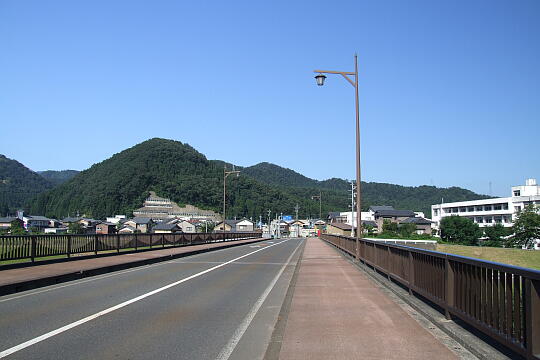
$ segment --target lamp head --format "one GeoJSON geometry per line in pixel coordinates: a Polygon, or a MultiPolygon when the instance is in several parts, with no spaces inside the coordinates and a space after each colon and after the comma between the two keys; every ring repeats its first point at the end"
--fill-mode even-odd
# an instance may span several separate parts
{"type": "Polygon", "coordinates": [[[316,74],[315,78],[318,86],[323,86],[326,78],[327,77],[323,74],[321,73],[317,75],[316,74]]]}

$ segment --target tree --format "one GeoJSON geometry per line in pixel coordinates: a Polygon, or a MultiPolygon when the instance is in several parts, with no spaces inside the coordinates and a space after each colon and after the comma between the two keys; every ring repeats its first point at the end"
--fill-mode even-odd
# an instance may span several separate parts
{"type": "Polygon", "coordinates": [[[68,225],[68,229],[69,233],[74,234],[83,234],[84,232],[84,228],[80,223],[76,222],[73,222],[68,225]]]}
{"type": "Polygon", "coordinates": [[[513,226],[513,230],[514,234],[510,240],[508,245],[514,246],[518,246],[526,248],[533,248],[536,239],[540,239],[540,216],[539,209],[532,204],[530,204],[518,213],[513,226]]]}
{"type": "Polygon", "coordinates": [[[26,232],[22,224],[20,219],[14,219],[10,224],[10,234],[13,235],[24,235],[27,233],[26,232]]]}
{"type": "Polygon", "coordinates": [[[375,231],[375,227],[373,225],[369,224],[363,224],[362,227],[364,232],[367,232],[368,235],[373,235],[375,231]]]}
{"type": "Polygon", "coordinates": [[[412,223],[404,223],[399,226],[399,232],[402,237],[407,238],[411,236],[412,234],[416,232],[416,225],[412,223]]]}
{"type": "Polygon", "coordinates": [[[511,228],[505,228],[501,223],[496,223],[495,225],[486,227],[484,229],[484,234],[488,239],[482,245],[496,247],[501,247],[505,239],[503,238],[511,234],[511,228]]]}
{"type": "Polygon", "coordinates": [[[382,231],[383,229],[382,233],[388,235],[397,236],[398,232],[398,224],[385,219],[383,222],[382,231]]]}
{"type": "Polygon", "coordinates": [[[441,238],[446,241],[452,243],[468,245],[476,245],[482,234],[482,232],[478,225],[468,218],[457,216],[451,216],[449,217],[444,217],[441,221],[440,230],[441,228],[441,238]]]}

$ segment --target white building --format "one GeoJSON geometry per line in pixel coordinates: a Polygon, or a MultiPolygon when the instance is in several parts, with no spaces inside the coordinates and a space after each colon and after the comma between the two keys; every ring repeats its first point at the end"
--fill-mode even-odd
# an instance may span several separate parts
{"type": "Polygon", "coordinates": [[[540,186],[536,184],[536,179],[527,179],[524,186],[513,186],[510,197],[477,200],[437,204],[431,206],[432,212],[432,220],[438,228],[443,217],[455,215],[467,217],[475,222],[481,227],[492,226],[497,223],[503,224],[506,228],[512,226],[518,212],[526,206],[530,204],[535,204],[540,205],[540,186]]]}

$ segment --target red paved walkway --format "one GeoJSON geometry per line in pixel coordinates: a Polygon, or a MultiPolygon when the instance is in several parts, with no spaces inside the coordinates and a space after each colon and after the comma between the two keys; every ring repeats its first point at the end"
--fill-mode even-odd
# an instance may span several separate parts
{"type": "Polygon", "coordinates": [[[456,359],[456,356],[380,290],[360,271],[344,259],[333,249],[317,238],[307,240],[286,326],[280,354],[280,359],[411,359],[456,359]]]}
{"type": "Polygon", "coordinates": [[[65,262],[32,266],[21,268],[5,270],[0,270],[0,287],[2,286],[59,276],[98,269],[116,265],[128,264],[140,261],[159,258],[169,258],[174,255],[178,255],[190,252],[239,244],[248,243],[261,240],[248,239],[250,240],[243,240],[214,243],[173,248],[169,248],[119,255],[69,261],[65,262]]]}

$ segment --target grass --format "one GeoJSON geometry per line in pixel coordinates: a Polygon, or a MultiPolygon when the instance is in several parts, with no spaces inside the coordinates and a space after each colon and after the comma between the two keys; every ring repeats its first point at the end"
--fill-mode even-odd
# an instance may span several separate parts
{"type": "Polygon", "coordinates": [[[540,251],[502,248],[457,245],[443,244],[437,243],[437,251],[470,257],[485,260],[529,268],[540,270],[540,251]]]}

